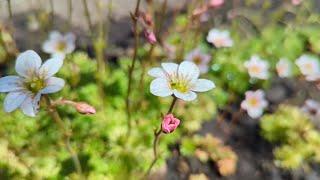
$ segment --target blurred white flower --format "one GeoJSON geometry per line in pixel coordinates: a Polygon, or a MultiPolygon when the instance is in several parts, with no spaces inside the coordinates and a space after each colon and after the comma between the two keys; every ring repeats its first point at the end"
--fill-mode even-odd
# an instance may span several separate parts
{"type": "Polygon", "coordinates": [[[267,79],[268,77],[268,71],[269,65],[267,61],[262,59],[258,56],[257,55],[253,55],[249,60],[244,63],[244,65],[247,69],[250,76],[250,77],[260,79],[267,79]]]}
{"type": "Polygon", "coordinates": [[[210,30],[208,34],[207,39],[208,42],[213,44],[216,48],[228,47],[232,47],[233,45],[233,40],[231,39],[229,31],[226,30],[224,31],[217,29],[214,28],[210,30]]]}
{"type": "Polygon", "coordinates": [[[262,90],[258,90],[256,91],[247,91],[245,94],[245,99],[241,104],[241,108],[247,111],[248,115],[253,118],[257,118],[261,116],[263,113],[264,107],[265,109],[268,105],[268,103],[265,99],[265,94],[262,90]]]}
{"type": "Polygon", "coordinates": [[[47,53],[52,55],[52,57],[55,56],[59,56],[64,57],[65,55],[70,53],[74,51],[75,47],[75,42],[76,38],[74,34],[70,32],[63,36],[60,32],[56,31],[52,31],[51,33],[50,31],[49,39],[48,39],[43,43],[42,50],[47,53]]]}
{"type": "Polygon", "coordinates": [[[173,95],[176,97],[186,101],[191,101],[196,99],[198,95],[194,92],[204,92],[212,89],[216,86],[212,81],[204,79],[198,79],[200,74],[200,70],[194,63],[187,61],[183,61],[180,65],[173,63],[162,63],[161,67],[153,68],[148,72],[149,75],[156,78],[151,82],[150,87],[151,94],[162,97],[165,97],[173,95]]]}
{"type": "Polygon", "coordinates": [[[279,77],[283,78],[291,76],[292,72],[292,66],[290,62],[288,62],[290,61],[284,58],[281,58],[276,65],[276,69],[279,77]]]}
{"type": "Polygon", "coordinates": [[[296,61],[296,63],[299,68],[301,73],[305,76],[307,81],[315,81],[320,79],[320,66],[318,59],[312,56],[308,55],[301,55],[296,61]]]}
{"type": "Polygon", "coordinates": [[[208,64],[210,62],[211,58],[211,56],[207,54],[201,52],[201,50],[197,48],[188,53],[185,58],[186,61],[190,61],[196,64],[200,70],[200,73],[204,73],[208,72],[209,67],[208,64]]]}
{"type": "Polygon", "coordinates": [[[320,103],[312,99],[307,99],[305,102],[305,103],[301,109],[308,114],[313,117],[320,117],[320,103]]]}
{"type": "Polygon", "coordinates": [[[46,94],[53,93],[59,91],[63,88],[65,83],[64,80],[53,76],[55,74],[56,74],[61,67],[63,63],[63,59],[59,58],[52,58],[43,63],[39,55],[35,51],[29,50],[20,54],[17,58],[16,62],[15,69],[19,76],[7,76],[0,78],[0,92],[9,92],[4,101],[4,110],[7,112],[11,112],[20,107],[24,114],[33,117],[35,116],[38,110],[39,106],[39,102],[42,94],[46,94]]]}

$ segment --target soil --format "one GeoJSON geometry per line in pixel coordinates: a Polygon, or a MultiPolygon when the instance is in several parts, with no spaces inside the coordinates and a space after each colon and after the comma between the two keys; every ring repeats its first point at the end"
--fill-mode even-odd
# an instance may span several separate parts
{"type": "MultiPolygon", "coordinates": [[[[236,153],[238,157],[237,171],[234,175],[227,177],[220,176],[215,167],[214,162],[206,163],[204,164],[194,157],[185,157],[180,155],[179,150],[179,146],[173,147],[173,156],[167,159],[167,174],[165,179],[170,180],[175,180],[188,179],[190,174],[196,174],[205,173],[210,179],[233,180],[240,180],[238,179],[248,180],[316,180],[320,179],[320,166],[312,164],[309,170],[300,169],[292,171],[287,171],[275,166],[274,162],[273,151],[274,146],[261,137],[260,134],[259,120],[252,119],[245,114],[247,113],[241,113],[240,117],[235,120],[234,116],[238,114],[239,105],[235,105],[230,108],[231,110],[223,113],[226,115],[223,121],[218,121],[215,119],[209,122],[204,123],[201,130],[200,129],[199,134],[204,135],[208,133],[212,134],[222,140],[225,144],[230,146],[236,153]]],[[[270,109],[267,110],[271,112],[275,110],[277,105],[281,103],[287,103],[299,105],[302,105],[305,99],[315,97],[320,94],[314,86],[302,81],[275,79],[267,92],[267,98],[270,103],[270,109]]]]}

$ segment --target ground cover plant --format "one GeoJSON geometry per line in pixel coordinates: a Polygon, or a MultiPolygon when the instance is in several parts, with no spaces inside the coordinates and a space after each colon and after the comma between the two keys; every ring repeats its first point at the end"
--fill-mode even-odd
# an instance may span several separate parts
{"type": "Polygon", "coordinates": [[[36,0],[41,6],[19,14],[15,10],[15,0],[8,0],[0,3],[1,7],[9,13],[0,21],[0,136],[0,179],[241,179],[320,179],[319,163],[320,159],[320,112],[319,92],[320,86],[320,69],[319,2],[310,0],[263,1],[249,0],[235,0],[231,1],[217,0],[186,0],[175,6],[166,0],[129,0],[133,8],[126,9],[126,18],[121,22],[116,18],[117,2],[110,0],[79,1],[69,0],[61,2],[50,0],[36,0]],[[74,25],[74,16],[79,15],[77,9],[81,4],[84,25],[80,27],[74,25]],[[60,18],[56,9],[61,5],[66,6],[67,18],[60,18]]]}

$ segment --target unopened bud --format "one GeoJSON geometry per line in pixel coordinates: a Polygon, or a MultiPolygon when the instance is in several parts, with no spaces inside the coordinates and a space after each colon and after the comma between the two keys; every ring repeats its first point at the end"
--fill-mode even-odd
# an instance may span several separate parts
{"type": "Polygon", "coordinates": [[[144,33],[145,37],[147,41],[151,44],[155,44],[157,41],[156,37],[153,31],[150,31],[146,29],[145,28],[144,33]]]}
{"type": "Polygon", "coordinates": [[[96,112],[95,108],[88,104],[83,102],[79,102],[74,105],[76,106],[74,106],[79,113],[87,115],[93,114],[97,113],[96,112]]]}

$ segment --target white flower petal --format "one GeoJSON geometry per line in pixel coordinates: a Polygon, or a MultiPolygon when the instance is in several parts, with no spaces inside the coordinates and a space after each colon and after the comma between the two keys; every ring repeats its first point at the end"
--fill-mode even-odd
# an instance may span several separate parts
{"type": "Polygon", "coordinates": [[[23,89],[22,84],[23,79],[18,76],[8,76],[0,78],[0,92],[7,92],[21,90],[23,89]]]}
{"type": "Polygon", "coordinates": [[[256,108],[252,108],[247,110],[248,114],[251,118],[258,118],[263,114],[263,110],[259,108],[260,109],[256,108]]]}
{"type": "Polygon", "coordinates": [[[190,89],[193,91],[199,92],[203,92],[208,91],[214,88],[215,88],[215,84],[211,81],[206,79],[198,79],[195,83],[193,87],[190,89]]]}
{"type": "Polygon", "coordinates": [[[69,32],[70,33],[67,33],[64,37],[65,40],[70,43],[74,43],[76,39],[76,37],[73,33],[69,32]]]}
{"type": "Polygon", "coordinates": [[[196,99],[197,98],[197,94],[191,91],[190,91],[186,93],[182,93],[176,90],[174,90],[174,94],[176,97],[181,99],[185,101],[192,101],[196,99]]]}
{"type": "Polygon", "coordinates": [[[55,52],[56,50],[55,51],[56,47],[56,43],[52,41],[48,41],[48,40],[44,42],[42,46],[42,48],[43,52],[48,53],[50,54],[55,52]]]}
{"type": "Polygon", "coordinates": [[[197,79],[198,79],[199,75],[200,75],[200,71],[196,64],[193,63],[188,61],[184,61],[179,65],[178,70],[178,75],[179,77],[183,77],[184,79],[188,79],[193,81],[197,79]]]}
{"type": "Polygon", "coordinates": [[[61,33],[57,31],[51,31],[49,35],[49,39],[51,40],[62,39],[63,37],[61,33]]]}
{"type": "Polygon", "coordinates": [[[27,50],[19,55],[17,58],[15,67],[16,71],[19,75],[27,78],[31,76],[35,73],[37,72],[40,67],[42,62],[40,57],[35,51],[31,50],[27,50]]]}
{"type": "MultiPolygon", "coordinates": [[[[39,106],[35,106],[35,102],[36,100],[30,96],[28,97],[27,97],[20,107],[24,114],[31,117],[35,117],[37,112],[37,107],[39,106]]],[[[37,100],[41,100],[39,99],[41,98],[37,99],[37,100]]],[[[35,96],[38,97],[40,96],[35,96]]]]}
{"type": "Polygon", "coordinates": [[[169,96],[173,94],[173,92],[170,88],[167,80],[162,78],[158,78],[154,80],[153,80],[150,85],[150,92],[154,95],[158,96],[163,97],[169,96]]]}
{"type": "Polygon", "coordinates": [[[161,65],[165,72],[170,75],[174,75],[177,74],[178,70],[178,64],[174,63],[161,63],[161,65]]]}
{"type": "Polygon", "coordinates": [[[47,79],[46,83],[46,87],[40,91],[42,94],[46,94],[53,93],[59,91],[64,87],[65,83],[65,81],[63,79],[55,77],[49,77],[51,78],[47,79]]]}
{"type": "Polygon", "coordinates": [[[57,73],[62,66],[63,64],[63,59],[62,59],[59,57],[56,57],[52,58],[46,61],[41,67],[39,72],[40,76],[42,76],[44,78],[48,78],[52,76],[57,73]]]}
{"type": "Polygon", "coordinates": [[[157,68],[153,68],[148,71],[148,75],[149,75],[156,78],[165,78],[166,76],[166,75],[163,69],[158,67],[157,68]]]}
{"type": "Polygon", "coordinates": [[[11,112],[15,110],[16,109],[21,106],[21,105],[27,97],[28,96],[26,92],[20,91],[16,92],[10,92],[6,97],[4,101],[4,110],[7,112],[11,112]]]}

